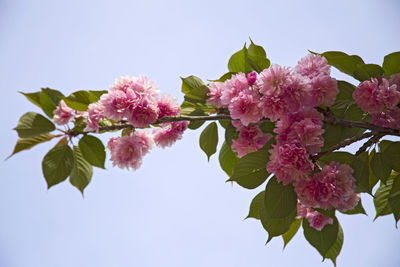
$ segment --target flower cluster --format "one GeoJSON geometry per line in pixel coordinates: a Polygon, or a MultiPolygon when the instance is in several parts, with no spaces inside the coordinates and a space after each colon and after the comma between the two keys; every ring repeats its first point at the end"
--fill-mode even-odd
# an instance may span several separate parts
{"type": "Polygon", "coordinates": [[[325,225],[329,224],[333,224],[333,219],[319,212],[312,209],[308,208],[298,201],[297,206],[297,214],[296,219],[305,218],[309,221],[310,226],[319,231],[323,229],[325,225]]]}
{"type": "Polygon", "coordinates": [[[372,120],[371,122],[379,126],[395,129],[400,128],[400,109],[399,105],[400,101],[400,74],[393,74],[388,81],[385,77],[377,77],[363,82],[357,87],[353,93],[353,97],[356,103],[363,111],[371,114],[372,120]]]}
{"type": "Polygon", "coordinates": [[[314,107],[321,106],[329,106],[333,104],[338,93],[337,83],[335,79],[330,76],[330,68],[326,59],[320,56],[310,54],[299,61],[297,66],[293,68],[274,65],[258,74],[254,72],[247,75],[240,73],[223,82],[210,83],[207,103],[219,108],[227,108],[232,118],[238,120],[232,123],[239,132],[239,138],[232,141],[232,150],[238,153],[239,157],[258,150],[264,146],[271,136],[265,134],[259,129],[258,124],[264,117],[275,123],[276,143],[270,150],[270,159],[266,166],[268,173],[274,173],[278,181],[285,185],[292,184],[298,196],[300,203],[308,209],[308,213],[304,215],[315,229],[321,230],[326,223],[332,223],[331,218],[326,219],[311,208],[317,208],[346,210],[351,209],[358,203],[358,195],[354,193],[354,180],[351,168],[346,165],[333,162],[312,177],[311,173],[315,167],[310,156],[320,152],[324,142],[322,135],[323,117],[314,107]]]}
{"type": "Polygon", "coordinates": [[[73,110],[67,106],[64,100],[61,100],[58,105],[56,109],[53,112],[54,116],[53,117],[53,122],[57,124],[58,125],[64,125],[68,123],[75,117],[73,113],[73,110]]]}

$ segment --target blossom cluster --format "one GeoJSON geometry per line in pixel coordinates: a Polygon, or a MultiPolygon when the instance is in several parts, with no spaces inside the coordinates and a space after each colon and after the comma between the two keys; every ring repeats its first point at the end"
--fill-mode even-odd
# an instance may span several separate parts
{"type": "Polygon", "coordinates": [[[396,129],[400,128],[400,74],[393,74],[389,80],[384,77],[377,77],[363,82],[353,91],[353,97],[357,105],[365,112],[371,113],[371,122],[376,125],[389,128],[396,129]]]}
{"type": "Polygon", "coordinates": [[[227,108],[232,118],[238,120],[232,122],[239,132],[239,137],[232,142],[232,150],[238,153],[238,158],[263,147],[271,137],[260,130],[258,124],[264,117],[275,123],[276,143],[270,150],[270,159],[266,166],[268,173],[274,173],[278,181],[285,185],[292,184],[298,196],[299,203],[308,209],[307,218],[312,226],[318,230],[322,229],[325,224],[334,222],[311,208],[329,209],[334,208],[343,211],[351,209],[358,203],[359,196],[354,193],[355,185],[355,180],[352,175],[352,169],[347,165],[335,162],[323,167],[321,171],[311,175],[315,168],[311,156],[321,151],[324,141],[322,136],[323,116],[314,108],[318,106],[329,106],[334,103],[338,92],[336,80],[330,76],[330,68],[326,59],[320,56],[310,54],[299,61],[297,66],[293,68],[274,65],[258,74],[254,72],[247,74],[239,73],[224,82],[214,82],[209,85],[208,103],[218,108],[227,108]]]}
{"type": "MultiPolygon", "coordinates": [[[[117,78],[107,93],[103,94],[98,102],[92,103],[88,106],[88,111],[80,115],[85,117],[86,129],[85,127],[84,132],[99,131],[102,120],[116,121],[120,121],[124,120],[134,128],[145,128],[166,116],[176,116],[180,114],[180,105],[170,96],[165,94],[160,96],[155,83],[144,76],[135,77],[129,76],[117,78]]],[[[176,141],[182,138],[183,132],[187,129],[188,121],[181,121],[179,122],[173,122],[163,123],[153,129],[152,136],[145,131],[131,131],[127,134],[121,137],[115,138],[111,138],[107,146],[111,153],[111,160],[113,164],[121,168],[131,169],[137,169],[141,164],[143,156],[153,147],[153,144],[163,148],[170,146],[176,141]]],[[[59,125],[66,124],[74,118],[73,110],[67,106],[62,99],[54,112],[53,121],[59,125]]]]}

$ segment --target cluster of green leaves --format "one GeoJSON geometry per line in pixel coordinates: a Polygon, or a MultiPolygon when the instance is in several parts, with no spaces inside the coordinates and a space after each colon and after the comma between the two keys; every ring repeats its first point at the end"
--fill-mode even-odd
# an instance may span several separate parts
{"type": "MultiPolygon", "coordinates": [[[[69,144],[69,141],[65,135],[61,134],[54,134],[56,127],[51,120],[54,116],[53,112],[56,108],[61,100],[64,100],[68,106],[77,111],[87,111],[89,104],[98,101],[101,95],[107,91],[78,91],[73,93],[66,97],[60,92],[56,90],[48,88],[44,88],[40,91],[31,93],[22,93],[28,100],[40,108],[44,112],[47,117],[35,112],[28,112],[21,116],[17,125],[14,129],[18,134],[19,138],[10,157],[17,153],[31,148],[37,145],[51,140],[58,137],[62,137],[56,144],[44,157],[42,161],[42,168],[43,174],[49,188],[69,178],[70,183],[82,192],[90,182],[93,174],[93,166],[101,168],[104,168],[105,156],[105,148],[101,141],[97,138],[91,135],[84,135],[79,141],[77,146],[69,144]]],[[[81,131],[86,127],[83,118],[75,118],[73,130],[77,130],[81,131]]]]}

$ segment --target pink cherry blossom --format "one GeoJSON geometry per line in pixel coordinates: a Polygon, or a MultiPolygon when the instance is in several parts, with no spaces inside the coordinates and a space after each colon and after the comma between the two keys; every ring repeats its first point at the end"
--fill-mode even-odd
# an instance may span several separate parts
{"type": "Polygon", "coordinates": [[[221,105],[227,107],[230,103],[232,99],[233,98],[237,96],[240,92],[249,90],[249,86],[246,75],[243,73],[239,73],[235,75],[233,75],[228,81],[227,79],[224,83],[224,89],[222,90],[222,94],[220,99],[221,101],[221,105]]]}
{"type": "Polygon", "coordinates": [[[250,123],[257,123],[262,117],[259,106],[260,98],[257,92],[249,90],[239,92],[238,96],[234,97],[228,107],[228,108],[233,119],[240,119],[241,123],[246,126],[250,123]]]}
{"type": "Polygon", "coordinates": [[[254,72],[252,72],[247,75],[248,85],[250,86],[254,85],[257,79],[257,73],[253,71],[254,72]]]}
{"type": "Polygon", "coordinates": [[[180,114],[180,111],[181,109],[175,98],[167,94],[163,94],[161,98],[158,100],[157,105],[159,111],[158,116],[158,118],[161,118],[165,116],[176,116],[180,114]]]}
{"type": "Polygon", "coordinates": [[[85,121],[86,123],[86,127],[84,130],[85,132],[94,131],[98,131],[99,127],[99,121],[105,118],[103,112],[103,106],[98,102],[97,102],[90,104],[88,107],[88,111],[87,116],[85,121]]]}
{"type": "Polygon", "coordinates": [[[139,168],[142,162],[143,156],[153,147],[153,142],[150,136],[144,131],[136,131],[132,134],[123,136],[116,140],[112,140],[110,144],[109,142],[109,147],[111,151],[111,156],[110,160],[113,162],[113,166],[117,166],[120,168],[125,168],[129,170],[131,168],[135,170],[139,168]]]}
{"type": "Polygon", "coordinates": [[[128,116],[127,114],[127,119],[130,124],[135,127],[140,128],[144,128],[157,121],[158,117],[158,113],[159,111],[157,105],[153,103],[147,101],[143,101],[132,110],[130,110],[128,116]]]}
{"type": "Polygon", "coordinates": [[[307,213],[306,218],[308,221],[310,225],[310,226],[319,231],[320,231],[328,224],[333,224],[333,219],[323,214],[318,212],[311,209],[309,209],[309,211],[307,213]]]}
{"type": "Polygon", "coordinates": [[[274,173],[278,181],[286,185],[290,183],[296,183],[301,180],[309,180],[308,176],[310,171],[314,170],[314,165],[310,159],[305,149],[301,145],[297,144],[291,144],[287,144],[277,145],[273,145],[273,149],[269,150],[270,154],[270,160],[267,164],[267,171],[270,173],[274,173]]]}
{"type": "Polygon", "coordinates": [[[173,145],[176,141],[181,139],[184,132],[187,129],[188,121],[179,121],[177,122],[172,122],[164,123],[163,122],[162,127],[158,127],[153,129],[153,139],[156,145],[163,148],[168,147],[173,145]]]}
{"type": "Polygon", "coordinates": [[[308,55],[302,58],[298,61],[298,65],[296,66],[294,70],[298,73],[311,79],[320,75],[330,75],[330,67],[327,62],[326,58],[321,56],[312,54],[308,54],[308,55]]]}
{"type": "Polygon", "coordinates": [[[400,108],[397,107],[390,110],[374,114],[371,115],[371,123],[383,127],[395,129],[399,129],[400,127],[400,108]]]}
{"type": "Polygon", "coordinates": [[[321,105],[326,106],[331,106],[335,101],[336,97],[339,92],[336,79],[333,78],[328,75],[321,74],[315,77],[310,81],[311,87],[310,95],[311,97],[310,106],[317,106],[321,105]]]}
{"type": "Polygon", "coordinates": [[[104,116],[110,119],[117,121],[122,120],[126,115],[128,110],[133,103],[134,99],[128,97],[124,91],[120,90],[111,90],[107,93],[102,95],[99,101],[103,108],[103,112],[104,116]]]}
{"type": "Polygon", "coordinates": [[[53,117],[53,122],[59,125],[63,125],[66,124],[71,121],[74,117],[73,113],[72,112],[73,110],[67,106],[63,99],[61,100],[58,105],[56,109],[53,112],[54,116],[53,117]]]}
{"type": "Polygon", "coordinates": [[[238,153],[238,157],[240,158],[251,152],[255,152],[262,148],[266,144],[270,138],[270,135],[263,133],[260,128],[256,125],[251,125],[247,126],[241,126],[239,129],[240,132],[238,137],[236,140],[232,140],[232,145],[231,147],[233,151],[238,153]]]}
{"type": "Polygon", "coordinates": [[[282,67],[275,64],[264,70],[260,73],[256,83],[259,88],[260,92],[264,95],[276,97],[279,97],[283,95],[288,87],[292,83],[291,76],[291,72],[290,68],[286,67],[282,67]]]}
{"type": "Polygon", "coordinates": [[[226,85],[225,87],[225,83],[221,82],[213,82],[208,86],[209,91],[207,94],[208,98],[207,100],[207,104],[212,105],[217,108],[221,108],[225,106],[225,107],[228,105],[223,105],[221,101],[222,93],[224,92],[226,85]]]}

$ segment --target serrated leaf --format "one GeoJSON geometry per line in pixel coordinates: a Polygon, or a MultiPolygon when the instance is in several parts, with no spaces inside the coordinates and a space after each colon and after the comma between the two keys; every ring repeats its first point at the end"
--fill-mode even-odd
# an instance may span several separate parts
{"type": "Polygon", "coordinates": [[[335,161],[344,164],[351,164],[355,157],[353,154],[347,152],[341,151],[337,151],[325,155],[320,158],[318,160],[321,165],[328,165],[330,162],[335,161]]]}
{"type": "Polygon", "coordinates": [[[361,198],[360,199],[356,206],[351,210],[350,210],[343,212],[342,213],[350,215],[357,214],[363,214],[367,215],[367,214],[363,206],[362,207],[362,203],[361,198]]]}
{"type": "Polygon", "coordinates": [[[377,177],[384,183],[386,183],[386,181],[390,175],[392,170],[391,166],[388,165],[389,162],[385,161],[382,153],[378,152],[379,153],[375,153],[371,159],[370,164],[371,164],[371,168],[375,175],[377,177]]]}
{"type": "Polygon", "coordinates": [[[18,125],[13,129],[17,131],[19,137],[22,138],[30,138],[55,130],[55,125],[49,120],[40,114],[33,112],[28,112],[21,116],[19,120],[18,125]]]}
{"type": "Polygon", "coordinates": [[[252,71],[252,69],[249,64],[247,58],[247,54],[248,52],[245,44],[243,48],[239,51],[233,54],[230,58],[228,64],[228,68],[229,72],[237,73],[239,72],[248,73],[252,71]]]}
{"type": "Polygon", "coordinates": [[[364,62],[359,56],[355,55],[349,55],[345,53],[338,51],[329,51],[321,54],[323,56],[327,59],[329,65],[333,66],[339,70],[340,71],[354,77],[354,73],[357,69],[359,65],[361,65],[365,64],[364,62]]]}
{"type": "Polygon", "coordinates": [[[374,199],[373,199],[376,212],[376,215],[374,219],[375,221],[378,217],[383,216],[392,213],[391,207],[390,206],[388,200],[393,184],[394,180],[400,178],[400,174],[395,178],[392,176],[388,179],[386,185],[382,182],[374,195],[374,199]]]}
{"type": "Polygon", "coordinates": [[[26,97],[29,101],[40,108],[41,108],[40,100],[40,96],[41,92],[39,91],[37,92],[30,93],[18,92],[20,93],[26,97]]]}
{"type": "Polygon", "coordinates": [[[211,156],[212,155],[216,152],[216,148],[218,143],[218,127],[216,123],[212,122],[203,130],[200,136],[199,143],[201,148],[206,154],[209,160],[211,156]]]}
{"type": "Polygon", "coordinates": [[[239,133],[235,127],[233,126],[231,122],[229,122],[225,128],[225,140],[227,144],[231,147],[232,145],[232,140],[237,139],[239,134],[239,133]]]}
{"type": "Polygon", "coordinates": [[[396,226],[400,218],[400,176],[396,176],[394,179],[392,187],[389,194],[388,200],[389,204],[394,216],[396,222],[396,226]]]}
{"type": "Polygon", "coordinates": [[[219,162],[221,167],[229,177],[233,174],[233,170],[235,165],[238,160],[238,158],[237,156],[226,143],[227,142],[224,142],[220,150],[219,157],[219,162]]]}
{"type": "Polygon", "coordinates": [[[287,245],[295,235],[298,231],[299,227],[300,228],[302,220],[300,219],[296,219],[291,225],[289,229],[286,233],[282,234],[282,236],[284,243],[284,249],[287,245]]]}
{"type": "Polygon", "coordinates": [[[355,103],[354,98],[353,100],[352,94],[356,87],[353,85],[345,81],[338,80],[337,83],[339,91],[334,104],[333,103],[332,108],[337,109],[345,108],[355,103]]]}
{"type": "Polygon", "coordinates": [[[373,64],[361,64],[360,66],[359,64],[354,72],[354,77],[361,82],[369,79],[373,77],[377,77],[382,75],[384,74],[384,70],[379,65],[373,64]]]}
{"type": "Polygon", "coordinates": [[[89,93],[93,95],[93,96],[98,99],[95,101],[99,100],[102,95],[108,93],[108,91],[106,90],[89,90],[89,93]]]}
{"type": "Polygon", "coordinates": [[[74,165],[70,175],[70,183],[78,189],[83,195],[85,187],[90,183],[93,173],[93,168],[91,164],[85,160],[81,152],[80,151],[78,146],[74,146],[73,149],[74,161],[74,165]]]}
{"type": "Polygon", "coordinates": [[[102,142],[97,138],[91,135],[87,135],[83,137],[82,137],[79,142],[79,148],[81,153],[86,161],[87,161],[92,165],[104,169],[104,164],[106,155],[105,150],[105,148],[102,142]]]}
{"type": "Polygon", "coordinates": [[[392,142],[384,144],[383,143],[382,145],[383,141],[381,142],[382,146],[386,145],[388,146],[381,152],[382,154],[382,159],[386,165],[390,166],[393,170],[400,171],[400,142],[392,142]]]}
{"type": "Polygon", "coordinates": [[[338,233],[337,238],[335,242],[331,248],[327,253],[325,258],[326,258],[330,259],[333,263],[335,267],[336,267],[336,260],[338,255],[339,255],[342,248],[344,239],[343,230],[339,222],[338,224],[338,233]]]}
{"type": "Polygon", "coordinates": [[[353,176],[356,180],[356,187],[355,191],[358,192],[365,192],[372,193],[370,192],[369,179],[369,159],[368,154],[367,152],[363,152],[354,159],[351,165],[354,171],[353,176]]]}
{"type": "Polygon", "coordinates": [[[289,231],[290,227],[295,219],[296,213],[297,215],[297,210],[293,210],[288,216],[281,218],[270,218],[266,215],[265,208],[262,206],[260,210],[260,219],[262,224],[264,228],[268,233],[268,237],[267,244],[274,237],[279,236],[289,231]]]}
{"type": "Polygon", "coordinates": [[[329,251],[334,247],[335,243],[338,238],[339,230],[339,225],[337,220],[335,217],[333,224],[329,224],[325,225],[323,229],[319,231],[311,227],[307,219],[303,219],[303,224],[304,235],[306,239],[312,246],[316,248],[323,258],[327,258],[329,251]]]}
{"type": "Polygon", "coordinates": [[[49,133],[45,133],[38,136],[30,138],[20,138],[18,139],[16,144],[12,153],[7,159],[19,152],[24,150],[28,150],[38,144],[52,140],[55,136],[49,133]]]}
{"type": "Polygon", "coordinates": [[[71,108],[75,110],[82,111],[87,111],[88,107],[88,105],[94,102],[98,101],[99,98],[94,94],[86,91],[81,90],[73,93],[63,99],[67,105],[71,108]]]}
{"type": "Polygon", "coordinates": [[[384,60],[382,65],[386,75],[388,78],[392,75],[398,73],[400,73],[400,50],[399,52],[395,52],[387,55],[384,57],[384,60]]]}
{"type": "Polygon", "coordinates": [[[185,78],[181,78],[182,82],[182,87],[181,91],[185,94],[184,99],[185,97],[185,101],[196,103],[205,103],[207,98],[208,88],[209,87],[205,86],[201,79],[195,76],[189,76],[185,78]]]}
{"type": "Polygon", "coordinates": [[[259,220],[260,218],[260,210],[264,204],[264,201],[265,191],[261,191],[263,192],[258,193],[253,199],[250,205],[249,212],[248,216],[245,218],[254,218],[259,220]]]}
{"type": "Polygon", "coordinates": [[[53,118],[54,115],[53,112],[55,110],[59,103],[64,97],[62,93],[57,90],[52,89],[48,88],[42,88],[42,90],[40,96],[40,104],[42,109],[48,117],[53,118]]]}
{"type": "Polygon", "coordinates": [[[218,80],[214,80],[214,82],[225,82],[227,80],[231,79],[231,77],[236,73],[232,72],[227,72],[229,73],[226,73],[219,78],[218,80]]]}
{"type": "Polygon", "coordinates": [[[243,187],[249,189],[253,189],[261,185],[267,179],[269,175],[266,170],[266,164],[268,160],[268,153],[263,150],[259,150],[259,151],[248,154],[238,160],[234,168],[232,175],[228,181],[234,181],[243,187]]]}
{"type": "Polygon", "coordinates": [[[266,53],[263,47],[254,44],[252,40],[249,40],[252,42],[247,50],[247,60],[252,69],[253,69],[258,72],[261,72],[262,70],[267,69],[270,65],[270,61],[267,57],[266,53]]]}
{"type": "Polygon", "coordinates": [[[372,170],[371,163],[372,158],[376,153],[375,149],[372,149],[369,155],[369,192],[372,192],[373,189],[379,180],[378,176],[377,178],[376,176],[372,170]]]}
{"type": "Polygon", "coordinates": [[[65,180],[70,174],[73,168],[74,162],[74,158],[73,153],[70,147],[66,144],[58,144],[47,153],[43,159],[42,164],[42,168],[43,174],[46,180],[48,187],[49,188],[65,180]]]}

